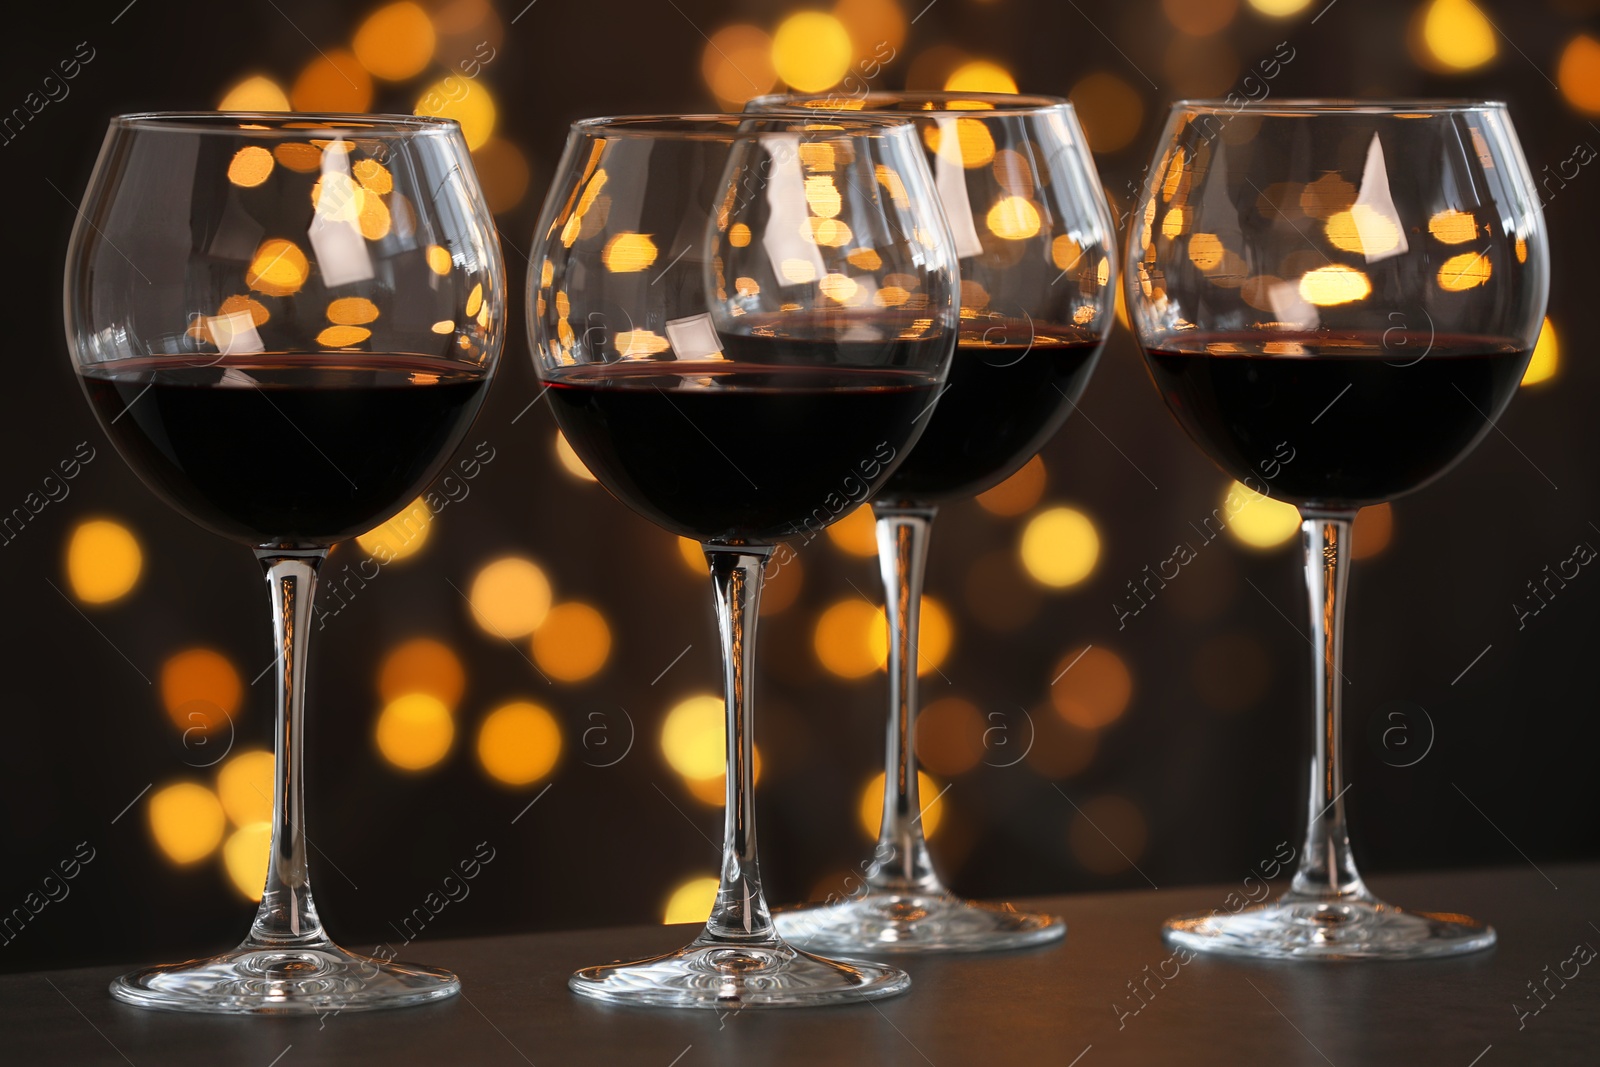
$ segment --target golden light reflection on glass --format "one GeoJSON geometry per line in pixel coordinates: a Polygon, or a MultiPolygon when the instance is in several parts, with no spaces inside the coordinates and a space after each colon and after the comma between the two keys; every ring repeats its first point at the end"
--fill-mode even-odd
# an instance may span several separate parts
{"type": "Polygon", "coordinates": [[[277,83],[266,77],[257,75],[246,78],[229,89],[223,96],[217,107],[222,111],[286,112],[290,110],[290,103],[287,95],[277,83]]]}
{"type": "Polygon", "coordinates": [[[1038,209],[1027,199],[1017,196],[1007,196],[996,202],[987,213],[985,221],[990,232],[995,236],[1004,240],[1026,240],[1036,235],[1040,231],[1041,219],[1038,209]]]}
{"type": "Polygon", "coordinates": [[[495,560],[479,570],[470,587],[469,598],[474,620],[489,635],[507,639],[523,637],[533,633],[545,620],[549,613],[552,601],[551,585],[543,570],[532,561],[521,557],[510,556],[495,560]]]}
{"type": "Polygon", "coordinates": [[[493,779],[507,785],[524,786],[544,778],[553,770],[561,755],[563,743],[560,727],[554,716],[542,706],[526,701],[515,701],[496,708],[486,716],[479,729],[476,752],[480,765],[493,779]]]}
{"type": "Polygon", "coordinates": [[[384,564],[412,556],[425,546],[431,531],[433,511],[420,496],[399,514],[373,529],[357,537],[357,545],[370,556],[384,564]]]}
{"type": "Polygon", "coordinates": [[[1268,497],[1238,482],[1232,482],[1224,495],[1222,504],[1223,514],[1228,517],[1227,531],[1240,543],[1249,547],[1262,549],[1275,547],[1289,541],[1300,529],[1301,515],[1294,505],[1268,497]]]}
{"type": "Polygon", "coordinates": [[[230,821],[239,827],[271,819],[274,790],[275,757],[272,752],[263,750],[249,750],[234,755],[222,765],[217,778],[217,796],[230,821]]]}
{"type": "Polygon", "coordinates": [[[395,647],[384,659],[377,678],[377,690],[381,699],[388,703],[408,693],[419,692],[433,696],[451,709],[459,703],[466,685],[465,671],[461,661],[449,646],[433,638],[417,637],[406,641],[395,647]]]}
{"type": "Polygon", "coordinates": [[[262,147],[251,145],[239,148],[230,162],[227,173],[230,183],[243,187],[255,187],[265,182],[270,176],[275,164],[273,154],[262,147]]]}
{"type": "Polygon", "coordinates": [[[1460,244],[1474,239],[1477,235],[1478,230],[1476,218],[1472,213],[1453,209],[1446,209],[1437,213],[1430,218],[1428,226],[1430,233],[1441,242],[1447,244],[1460,244]]]}
{"type": "Polygon", "coordinates": [[[620,232],[611,237],[602,250],[601,259],[606,269],[615,273],[626,273],[642,271],[654,263],[658,256],[657,246],[649,235],[632,232],[620,232]]]}
{"type": "Polygon", "coordinates": [[[1554,378],[1559,370],[1561,362],[1559,340],[1556,329],[1550,319],[1545,317],[1538,340],[1520,384],[1524,386],[1540,383],[1554,378]]]}
{"type": "Polygon", "coordinates": [[[1460,292],[1486,284],[1492,274],[1492,263],[1486,251],[1466,252],[1451,257],[1439,268],[1438,283],[1441,289],[1450,292],[1460,292]]]}
{"type": "Polygon", "coordinates": [[[69,537],[66,552],[66,568],[68,583],[75,597],[81,602],[89,604],[108,604],[125,596],[136,586],[142,572],[143,555],[138,540],[126,526],[109,519],[91,519],[77,524],[69,537]]]}
{"type": "Polygon", "coordinates": [[[435,273],[442,276],[448,275],[452,268],[452,258],[446,249],[438,245],[429,245],[426,250],[426,258],[429,268],[435,273]]]}
{"type": "Polygon", "coordinates": [[[210,855],[221,843],[226,827],[226,817],[221,803],[211,790],[192,782],[179,782],[152,792],[148,805],[149,826],[159,848],[174,863],[184,865],[193,863],[210,855]]]}
{"type": "Polygon", "coordinates": [[[402,81],[420,74],[432,59],[436,45],[435,26],[425,10],[415,3],[405,0],[380,7],[367,16],[356,32],[352,44],[355,57],[373,76],[389,81],[402,81]]]}
{"type": "Polygon", "coordinates": [[[269,238],[261,243],[254,254],[244,277],[248,287],[269,296],[287,296],[297,292],[303,286],[309,275],[309,263],[306,256],[294,242],[280,238],[269,238]]]}
{"type": "Polygon", "coordinates": [[[700,924],[705,922],[715,903],[720,887],[720,880],[714,876],[701,876],[682,883],[672,891],[664,907],[662,923],[666,925],[691,923],[700,924]]]}
{"type": "Polygon", "coordinates": [[[1343,264],[1330,264],[1307,272],[1301,277],[1298,286],[1301,297],[1311,304],[1318,306],[1335,306],[1364,299],[1371,294],[1371,284],[1364,272],[1343,264]]]}
{"type": "Polygon", "coordinates": [[[329,326],[316,335],[318,344],[327,348],[343,348],[350,347],[363,343],[371,337],[372,331],[363,327],[345,326],[329,326]]]}
{"type": "Polygon", "coordinates": [[[977,496],[977,503],[985,510],[995,515],[1006,516],[1018,515],[1036,506],[1044,493],[1047,483],[1047,471],[1042,458],[1036,454],[1017,471],[999,484],[977,496]]]}
{"type": "Polygon", "coordinates": [[[801,11],[787,17],[777,28],[772,41],[772,65],[780,78],[795,89],[802,92],[822,91],[838,83],[849,69],[853,51],[849,33],[839,19],[830,14],[816,11],[801,11]]]}
{"type": "Polygon", "coordinates": [[[968,170],[991,165],[996,156],[996,147],[993,135],[985,122],[977,119],[959,118],[954,123],[956,136],[953,142],[946,139],[942,126],[930,125],[923,127],[923,138],[930,151],[953,163],[958,163],[968,170]]]}
{"type": "Polygon", "coordinates": [[[455,725],[449,708],[434,695],[412,691],[389,701],[380,713],[375,732],[375,740],[381,755],[394,767],[408,771],[420,771],[438,764],[449,752],[454,738],[455,725]]]}
{"type": "Polygon", "coordinates": [[[1402,237],[1399,227],[1392,218],[1364,204],[1358,203],[1349,209],[1337,212],[1327,218],[1324,225],[1326,235],[1330,243],[1340,250],[1364,255],[1371,259],[1391,252],[1399,247],[1402,237]]]}
{"type": "MultiPolygon", "coordinates": [[[[880,772],[863,787],[858,806],[859,823],[868,836],[875,839],[878,835],[882,820],[886,776],[884,772],[880,772]]],[[[933,778],[919,770],[917,774],[918,797],[921,804],[920,823],[925,838],[932,839],[942,819],[944,798],[941,794],[941,788],[933,778]]]]}
{"type": "MultiPolygon", "coordinates": [[[[954,639],[954,627],[952,616],[939,600],[925,595],[921,600],[917,668],[919,676],[928,674],[942,665],[950,654],[954,639]]],[[[888,656],[887,616],[882,608],[877,608],[867,631],[868,643],[876,670],[886,669],[888,656]]]]}
{"type": "Polygon", "coordinates": [[[326,318],[333,323],[343,325],[362,325],[373,321],[381,315],[378,307],[370,299],[363,297],[342,297],[329,302],[326,312],[326,318]]]}
{"type": "Polygon", "coordinates": [[[1069,507],[1059,506],[1048,509],[1032,518],[1024,529],[1019,548],[1020,558],[1027,573],[1038,583],[1053,588],[1066,588],[1084,581],[1094,570],[1100,550],[1100,539],[1093,522],[1085,513],[1069,507]]]}
{"type": "Polygon", "coordinates": [[[465,306],[465,313],[469,318],[478,315],[483,305],[484,295],[482,283],[477,283],[469,294],[465,306]]]}

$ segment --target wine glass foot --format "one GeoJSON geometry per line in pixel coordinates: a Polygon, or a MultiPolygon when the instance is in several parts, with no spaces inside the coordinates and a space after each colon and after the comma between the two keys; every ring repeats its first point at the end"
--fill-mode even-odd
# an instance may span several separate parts
{"type": "Polygon", "coordinates": [[[1067,924],[1059,916],[1015,911],[1009,906],[979,903],[944,894],[877,892],[839,903],[800,906],[778,912],[773,918],[781,935],[792,942],[822,951],[880,953],[956,952],[998,951],[1031,947],[1064,939],[1067,924]]]}
{"type": "Polygon", "coordinates": [[[737,945],[699,940],[676,952],[635,962],[621,962],[585,968],[569,977],[568,987],[578,995],[616,1004],[735,1011],[751,1008],[797,1007],[858,1002],[900,994],[910,987],[910,976],[887,964],[851,959],[830,959],[804,952],[780,941],[756,945],[737,945]]]}
{"type": "Polygon", "coordinates": [[[152,967],[124,975],[112,981],[109,992],[119,1001],[143,1008],[224,1014],[321,1015],[407,1006],[454,996],[461,989],[458,977],[446,970],[372,958],[346,951],[328,941],[307,946],[279,947],[242,946],[237,950],[205,959],[152,967]]]}
{"type": "Polygon", "coordinates": [[[1169,919],[1162,926],[1166,943],[1198,953],[1257,959],[1378,959],[1399,960],[1445,957],[1489,949],[1497,940],[1493,928],[1463,915],[1410,911],[1370,899],[1324,901],[1314,899],[1282,899],[1229,914],[1199,914],[1169,919]]]}

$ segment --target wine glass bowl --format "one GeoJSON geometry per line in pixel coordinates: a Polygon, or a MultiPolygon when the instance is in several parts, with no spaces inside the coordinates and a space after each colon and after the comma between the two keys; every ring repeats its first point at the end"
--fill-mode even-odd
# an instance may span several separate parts
{"type": "Polygon", "coordinates": [[[949,366],[959,321],[956,259],[914,131],[909,125],[831,116],[711,116],[606,118],[575,123],[535,232],[528,296],[531,348],[558,423],[577,455],[612,495],[665,530],[701,541],[713,584],[727,697],[725,839],[721,884],[705,929],[689,946],[657,958],[583,968],[568,980],[575,994],[612,1003],[727,1010],[854,1002],[904,992],[910,977],[886,963],[821,957],[789,946],[776,930],[762,890],[753,806],[753,641],[762,577],[881,488],[927,425],[949,366]]]}
{"type": "Polygon", "coordinates": [[[878,843],[860,891],[847,900],[785,909],[778,917],[779,928],[798,943],[827,950],[896,953],[1007,949],[1059,940],[1066,931],[1061,918],[961,899],[940,882],[923,838],[913,742],[917,708],[915,655],[925,557],[938,505],[972,497],[1009,477],[1033,457],[1076,407],[1114,320],[1114,229],[1087,144],[1070,102],[1050,96],[908,91],[761,97],[748,104],[748,113],[896,117],[915,124],[960,259],[960,333],[951,371],[928,428],[873,501],[888,614],[890,699],[885,804],[878,843]]]}
{"type": "Polygon", "coordinates": [[[1248,487],[1300,508],[1313,649],[1313,754],[1305,842],[1291,887],[1280,899],[1239,911],[1172,919],[1165,926],[1166,940],[1189,950],[1261,959],[1434,958],[1492,946],[1494,930],[1465,916],[1406,911],[1376,899],[1358,874],[1346,829],[1341,736],[1342,630],[1352,525],[1358,508],[1416,491],[1443,475],[1480,441],[1516,392],[1542,323],[1549,283],[1547,238],[1538,196],[1504,105],[1487,101],[1289,101],[1237,107],[1193,101],[1174,104],[1133,221],[1125,279],[1128,312],[1154,382],[1178,422],[1219,468],[1248,487]]]}
{"type": "Polygon", "coordinates": [[[447,462],[481,405],[503,342],[505,285],[497,238],[459,129],[454,121],[400,116],[213,112],[132,114],[112,120],[70,241],[65,281],[66,332],[80,382],[103,429],[142,480],[177,511],[216,533],[251,547],[265,572],[272,607],[277,701],[272,828],[264,892],[249,934],[233,952],[125,974],[111,984],[114,998],[140,1007],[229,1014],[330,1014],[422,1003],[458,993],[460,981],[448,971],[346,951],[324,932],[311,891],[306,852],[303,765],[305,670],[317,570],[331,545],[378,526],[405,508],[447,462]]]}

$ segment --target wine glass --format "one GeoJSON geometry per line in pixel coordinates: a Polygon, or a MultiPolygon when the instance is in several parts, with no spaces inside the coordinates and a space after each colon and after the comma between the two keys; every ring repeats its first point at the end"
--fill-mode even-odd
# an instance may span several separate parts
{"type": "Polygon", "coordinates": [[[442,467],[473,421],[499,358],[504,320],[504,273],[495,231],[458,126],[451,120],[364,115],[210,112],[131,114],[112,120],[70,241],[65,280],[66,331],[81,384],[104,430],[145,484],[190,520],[252,549],[266,572],[278,658],[272,831],[265,889],[249,934],[236,950],[209,958],[136,971],[111,983],[115,998],[137,1006],[214,1013],[317,1014],[413,1004],[456,994],[460,981],[447,971],[358,955],[334,945],[322,928],[309,884],[304,816],[303,746],[306,656],[317,570],[332,545],[380,525],[405,507],[442,467]]]}
{"type": "Polygon", "coordinates": [[[1153,380],[1179,423],[1218,467],[1250,488],[1293,504],[1301,511],[1313,652],[1313,749],[1305,841],[1291,886],[1278,900],[1240,911],[1175,918],[1165,924],[1166,940],[1189,950],[1261,958],[1419,958],[1475,951],[1494,944],[1494,929],[1464,916],[1401,910],[1372,896],[1355,868],[1346,827],[1341,746],[1342,629],[1352,524],[1358,508],[1415,491],[1445,473],[1483,437],[1517,390],[1541,325],[1549,284],[1547,239],[1539,200],[1505,106],[1491,101],[1286,101],[1244,106],[1182,101],[1173,107],[1134,219],[1125,278],[1127,306],[1153,380]]]}
{"type": "Polygon", "coordinates": [[[932,522],[941,503],[968,499],[1006,479],[1032,458],[1075,408],[1114,318],[1114,229],[1087,144],[1070,102],[1056,97],[953,92],[877,92],[759,97],[746,110],[768,112],[804,109],[914,120],[955,238],[962,279],[959,339],[949,379],[925,434],[873,500],[888,619],[889,713],[884,804],[879,838],[859,892],[846,899],[780,911],[779,930],[797,943],[825,950],[891,952],[995,950],[1045,943],[1065,936],[1065,923],[1058,917],[965,900],[946,890],[934,869],[921,826],[914,738],[918,707],[916,654],[922,585],[932,522]]]}
{"type": "Polygon", "coordinates": [[[529,293],[530,340],[558,422],[574,450],[608,491],[662,528],[702,542],[713,585],[726,690],[727,793],[721,885],[704,932],[684,949],[654,959],[584,968],[568,982],[575,993],[611,1002],[719,1009],[810,1005],[890,995],[908,988],[909,976],[886,964],[819,957],[788,946],[773,926],[757,861],[752,769],[754,634],[762,576],[784,565],[793,549],[775,553],[778,542],[810,540],[878,489],[913,445],[933,409],[956,340],[958,275],[952,243],[912,126],[853,119],[711,115],[596,119],[574,125],[536,230],[529,293]]]}

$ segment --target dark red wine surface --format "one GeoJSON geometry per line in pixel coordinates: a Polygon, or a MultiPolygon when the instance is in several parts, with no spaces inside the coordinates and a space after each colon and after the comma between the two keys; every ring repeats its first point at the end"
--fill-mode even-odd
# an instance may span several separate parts
{"type": "Polygon", "coordinates": [[[1187,434],[1227,473],[1255,489],[1296,504],[1345,508],[1385,501],[1417,489],[1441,475],[1472,449],[1510,400],[1528,363],[1529,350],[1500,338],[1414,334],[1394,330],[1368,334],[1260,332],[1245,334],[1184,333],[1148,353],[1152,378],[1187,434]]]}
{"type": "Polygon", "coordinates": [[[218,533],[249,544],[328,545],[372,529],[403,509],[434,477],[465,434],[483,398],[487,378],[481,368],[430,357],[371,354],[272,355],[252,354],[189,367],[170,358],[121,360],[82,370],[85,388],[105,430],[125,459],[149,486],[185,515],[218,533]]]}

